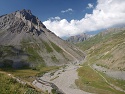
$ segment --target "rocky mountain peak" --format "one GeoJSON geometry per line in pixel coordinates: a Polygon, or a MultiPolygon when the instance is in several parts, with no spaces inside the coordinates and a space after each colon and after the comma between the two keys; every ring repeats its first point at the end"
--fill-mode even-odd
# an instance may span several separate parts
{"type": "Polygon", "coordinates": [[[19,12],[25,16],[26,15],[32,15],[32,14],[31,10],[28,10],[24,9],[20,11],[19,12]]]}
{"type": "Polygon", "coordinates": [[[33,15],[32,16],[31,10],[26,10],[24,9],[20,11],[17,11],[14,13],[16,17],[17,17],[23,20],[27,20],[32,22],[37,25],[38,25],[38,21],[39,21],[37,17],[33,15]]]}
{"type": "Polygon", "coordinates": [[[24,10],[13,12],[15,13],[8,14],[0,17],[0,29],[3,29],[3,31],[6,27],[6,31],[7,30],[13,33],[15,32],[20,33],[23,31],[26,32],[30,32],[34,35],[35,34],[40,35],[43,30],[42,29],[42,28],[46,28],[44,24],[43,26],[43,23],[38,19],[39,18],[35,16],[30,12],[32,11],[28,10],[22,9],[24,10]]]}

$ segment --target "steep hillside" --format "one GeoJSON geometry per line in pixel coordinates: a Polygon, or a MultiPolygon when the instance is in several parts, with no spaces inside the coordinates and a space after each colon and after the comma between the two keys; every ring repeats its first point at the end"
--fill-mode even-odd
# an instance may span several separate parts
{"type": "Polygon", "coordinates": [[[119,28],[117,29],[111,29],[107,31],[102,32],[94,37],[93,37],[86,41],[82,43],[78,44],[83,50],[88,50],[89,57],[94,59],[96,61],[93,61],[93,62],[105,67],[112,69],[124,70],[125,66],[124,62],[125,62],[124,56],[125,58],[125,52],[124,54],[125,50],[124,48],[125,44],[125,28],[119,28]]]}
{"type": "Polygon", "coordinates": [[[5,62],[11,66],[16,68],[24,66],[27,67],[27,66],[34,67],[48,66],[61,65],[72,62],[76,62],[81,60],[85,57],[84,56],[83,52],[78,49],[73,45],[70,44],[56,36],[56,35],[46,28],[46,26],[42,24],[42,23],[37,17],[32,14],[30,10],[25,10],[24,8],[24,10],[13,12],[15,13],[8,14],[1,16],[0,17],[0,54],[1,52],[0,61],[0,66],[6,66],[5,62]],[[7,61],[11,61],[11,65],[10,62],[7,61]]]}
{"type": "Polygon", "coordinates": [[[81,89],[85,91],[88,91],[93,93],[102,94],[123,94],[125,93],[125,89],[124,85],[125,81],[125,75],[124,77],[125,71],[125,28],[118,28],[114,29],[110,29],[106,31],[104,31],[89,39],[88,40],[78,44],[77,45],[86,52],[86,58],[84,63],[81,68],[78,69],[78,71],[79,79],[77,80],[76,81],[77,86],[81,89]]]}

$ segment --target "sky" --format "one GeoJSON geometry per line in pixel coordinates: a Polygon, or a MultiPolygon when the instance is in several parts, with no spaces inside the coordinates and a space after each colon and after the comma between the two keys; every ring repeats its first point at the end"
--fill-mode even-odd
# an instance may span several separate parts
{"type": "Polygon", "coordinates": [[[0,0],[0,15],[2,15],[14,12],[15,11],[25,9],[30,9],[34,15],[38,17],[46,26],[49,29],[57,35],[57,36],[62,37],[67,37],[83,33],[88,33],[93,34],[99,31],[113,27],[120,26],[125,24],[125,0],[0,0]]]}

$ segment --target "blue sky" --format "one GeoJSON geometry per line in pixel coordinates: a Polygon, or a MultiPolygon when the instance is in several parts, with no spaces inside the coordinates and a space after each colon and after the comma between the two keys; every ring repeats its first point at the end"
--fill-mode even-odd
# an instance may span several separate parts
{"type": "Polygon", "coordinates": [[[125,25],[125,0],[0,0],[0,15],[7,14],[13,12],[17,10],[28,9],[30,9],[34,15],[38,17],[46,26],[49,29],[53,32],[58,36],[63,37],[67,37],[83,33],[87,33],[94,34],[99,31],[118,26],[125,25]]]}
{"type": "Polygon", "coordinates": [[[73,19],[79,19],[83,18],[86,12],[91,13],[92,11],[92,9],[87,9],[85,8],[89,5],[87,4],[90,3],[96,4],[96,0],[0,0],[0,15],[9,13],[13,12],[17,10],[28,9],[30,9],[34,15],[38,16],[42,21],[44,21],[51,17],[55,17],[58,16],[63,19],[67,19],[69,21],[73,19]],[[67,13],[61,13],[62,10],[67,10],[69,8],[73,9],[73,12],[67,13]]]}

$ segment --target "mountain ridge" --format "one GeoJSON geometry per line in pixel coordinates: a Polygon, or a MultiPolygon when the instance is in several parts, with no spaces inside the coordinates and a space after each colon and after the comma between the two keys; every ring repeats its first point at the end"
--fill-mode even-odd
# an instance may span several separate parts
{"type": "Polygon", "coordinates": [[[81,34],[69,37],[66,41],[73,43],[83,42],[83,41],[87,40],[87,39],[92,37],[94,35],[89,35],[85,33],[83,33],[81,34]]]}

